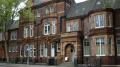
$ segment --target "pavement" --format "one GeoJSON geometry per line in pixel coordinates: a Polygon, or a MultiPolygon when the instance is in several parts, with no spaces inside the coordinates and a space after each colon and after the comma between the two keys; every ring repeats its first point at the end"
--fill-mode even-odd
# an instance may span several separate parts
{"type": "Polygon", "coordinates": [[[0,63],[0,67],[75,67],[70,63],[64,63],[60,65],[33,65],[21,64],[12,64],[4,63],[0,63]]]}

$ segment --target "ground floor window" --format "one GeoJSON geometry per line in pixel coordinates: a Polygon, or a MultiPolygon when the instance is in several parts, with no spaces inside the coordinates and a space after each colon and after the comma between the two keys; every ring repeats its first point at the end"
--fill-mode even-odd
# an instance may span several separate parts
{"type": "Polygon", "coordinates": [[[28,44],[24,46],[24,57],[34,57],[35,56],[34,52],[35,54],[35,50],[34,45],[30,44],[28,44]]]}
{"type": "Polygon", "coordinates": [[[84,49],[84,56],[90,56],[90,45],[89,40],[85,39],[83,42],[84,47],[83,45],[84,49]]]}
{"type": "Polygon", "coordinates": [[[41,44],[40,47],[40,57],[47,57],[48,53],[48,51],[47,44],[41,44]]]}
{"type": "Polygon", "coordinates": [[[105,42],[104,37],[99,37],[97,38],[96,39],[96,56],[104,56],[105,54],[105,44],[104,46],[105,42]]]}
{"type": "Polygon", "coordinates": [[[120,56],[120,37],[117,37],[116,41],[117,47],[117,55],[120,56]]]}
{"type": "Polygon", "coordinates": [[[112,56],[112,37],[109,37],[108,39],[108,43],[109,51],[109,55],[112,56]]]}

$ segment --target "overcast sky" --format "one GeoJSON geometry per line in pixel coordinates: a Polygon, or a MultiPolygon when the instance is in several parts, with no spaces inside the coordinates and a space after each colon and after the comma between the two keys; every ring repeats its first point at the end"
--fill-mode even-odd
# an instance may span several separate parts
{"type": "Polygon", "coordinates": [[[76,3],[78,3],[86,1],[87,0],[75,0],[76,3]]]}

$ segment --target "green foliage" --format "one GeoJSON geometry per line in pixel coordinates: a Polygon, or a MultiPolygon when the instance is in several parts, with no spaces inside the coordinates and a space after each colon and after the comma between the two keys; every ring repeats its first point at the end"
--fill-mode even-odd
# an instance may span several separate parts
{"type": "Polygon", "coordinates": [[[26,8],[20,11],[20,15],[23,21],[27,22],[31,22],[34,21],[34,15],[32,11],[32,0],[28,0],[26,4],[26,8]]]}
{"type": "Polygon", "coordinates": [[[20,3],[20,0],[0,0],[0,31],[4,31],[4,32],[8,30],[6,29],[8,29],[10,25],[9,24],[13,22],[14,17],[16,17],[18,8],[17,8],[20,3]]]}

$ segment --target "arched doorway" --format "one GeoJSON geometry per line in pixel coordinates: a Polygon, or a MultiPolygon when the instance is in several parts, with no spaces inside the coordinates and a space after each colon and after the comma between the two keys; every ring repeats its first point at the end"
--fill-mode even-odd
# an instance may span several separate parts
{"type": "Polygon", "coordinates": [[[73,55],[75,51],[74,46],[71,44],[67,44],[65,48],[65,57],[67,57],[67,62],[71,61],[73,57],[73,55]]]}

